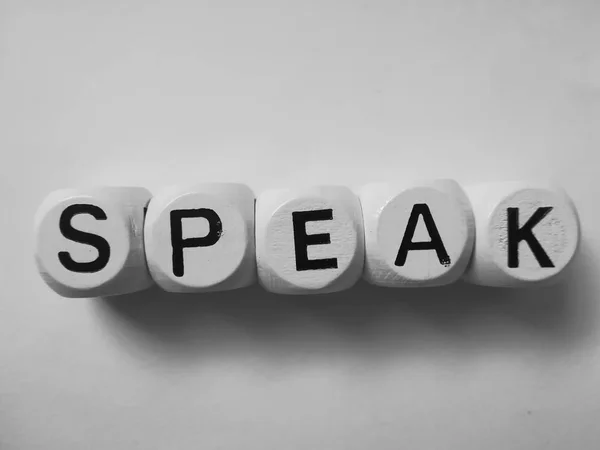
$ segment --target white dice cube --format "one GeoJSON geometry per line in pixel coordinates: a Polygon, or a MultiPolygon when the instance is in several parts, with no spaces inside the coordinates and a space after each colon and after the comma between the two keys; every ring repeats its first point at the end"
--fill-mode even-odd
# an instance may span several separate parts
{"type": "Polygon", "coordinates": [[[43,202],[37,212],[35,222],[36,246],[36,261],[38,269],[46,283],[55,291],[65,297],[90,297],[115,295],[129,293],[147,288],[153,284],[148,272],[145,259],[143,238],[144,210],[152,195],[147,189],[136,187],[99,187],[86,189],[66,189],[53,192],[43,202]]]}
{"type": "Polygon", "coordinates": [[[256,210],[256,237],[258,270],[259,280],[263,287],[271,292],[287,294],[311,294],[332,292],[350,288],[361,277],[364,261],[364,242],[362,216],[358,198],[349,188],[338,186],[323,186],[303,189],[269,190],[258,196],[256,210]]]}
{"type": "Polygon", "coordinates": [[[247,286],[256,281],[256,270],[254,228],[254,215],[255,197],[250,188],[242,184],[226,183],[206,183],[190,186],[178,186],[166,189],[156,195],[149,204],[145,228],[146,255],[150,272],[156,283],[163,289],[170,292],[203,292],[235,289],[247,286]]]}
{"type": "Polygon", "coordinates": [[[472,211],[465,193],[454,180],[434,180],[417,182],[375,183],[364,186],[360,191],[360,199],[364,218],[366,257],[364,277],[371,284],[389,287],[419,287],[449,284],[460,278],[467,266],[473,248],[474,232],[472,211]]]}
{"type": "Polygon", "coordinates": [[[574,205],[561,188],[550,184],[530,182],[505,182],[484,184],[467,187],[467,192],[472,203],[475,219],[477,237],[472,261],[464,277],[467,282],[486,286],[515,287],[550,283],[560,279],[560,275],[572,259],[578,246],[579,238],[579,221],[574,205]]]}

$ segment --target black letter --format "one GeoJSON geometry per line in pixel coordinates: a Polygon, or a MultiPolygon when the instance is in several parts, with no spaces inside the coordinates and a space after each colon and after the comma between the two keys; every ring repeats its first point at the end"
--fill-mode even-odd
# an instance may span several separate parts
{"type": "Polygon", "coordinates": [[[413,250],[435,250],[439,261],[443,265],[447,267],[451,264],[450,258],[446,250],[427,204],[415,204],[412,209],[395,263],[396,266],[403,266],[406,262],[408,251],[413,250]],[[421,215],[431,240],[427,242],[412,242],[412,238],[414,234],[418,221],[418,215],[421,215]]]}
{"type": "Polygon", "coordinates": [[[171,240],[173,251],[172,256],[173,274],[177,277],[182,277],[184,274],[184,269],[183,248],[205,247],[214,245],[220,238],[222,233],[222,224],[220,218],[215,211],[210,209],[201,208],[199,209],[175,210],[170,212],[171,232],[171,240]],[[182,218],[205,218],[209,223],[209,233],[204,237],[199,237],[183,239],[182,218]]]}
{"type": "Polygon", "coordinates": [[[305,226],[306,222],[313,221],[333,220],[333,209],[326,210],[321,210],[294,212],[292,214],[297,271],[316,270],[325,269],[338,268],[337,258],[333,258],[313,260],[309,260],[307,249],[308,245],[312,245],[331,244],[329,233],[319,234],[307,235],[305,226]]]}
{"type": "Polygon", "coordinates": [[[110,247],[108,242],[100,236],[78,230],[72,227],[71,222],[72,218],[79,214],[89,214],[98,220],[106,220],[107,217],[104,211],[98,206],[87,204],[75,204],[67,207],[62,213],[59,220],[59,229],[64,237],[75,242],[91,245],[96,248],[98,252],[98,256],[94,261],[88,262],[77,262],[73,260],[68,252],[62,251],[58,253],[58,258],[62,265],[69,271],[81,273],[92,273],[100,271],[108,264],[110,257],[110,247]]]}
{"type": "Polygon", "coordinates": [[[508,246],[508,268],[519,268],[519,242],[522,240],[526,241],[539,264],[544,268],[550,268],[555,267],[547,254],[532,232],[533,227],[539,223],[554,207],[539,207],[521,229],[519,226],[519,208],[507,208],[508,246]]]}

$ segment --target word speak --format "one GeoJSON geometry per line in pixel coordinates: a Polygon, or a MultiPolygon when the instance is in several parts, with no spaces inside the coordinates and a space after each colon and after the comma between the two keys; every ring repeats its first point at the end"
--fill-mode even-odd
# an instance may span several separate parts
{"type": "Polygon", "coordinates": [[[462,278],[467,282],[486,286],[513,287],[543,284],[557,280],[577,251],[580,227],[574,204],[562,189],[554,185],[508,182],[462,187],[453,180],[370,184],[355,192],[343,186],[322,186],[298,189],[269,190],[256,197],[248,186],[230,183],[208,183],[168,188],[154,195],[142,187],[103,187],[54,191],[42,202],[35,219],[37,269],[47,284],[64,297],[88,297],[124,294],[148,288],[154,283],[169,292],[204,292],[242,288],[258,281],[268,291],[285,294],[327,293],[350,288],[361,277],[371,284],[389,287],[417,287],[447,285],[462,278]]]}

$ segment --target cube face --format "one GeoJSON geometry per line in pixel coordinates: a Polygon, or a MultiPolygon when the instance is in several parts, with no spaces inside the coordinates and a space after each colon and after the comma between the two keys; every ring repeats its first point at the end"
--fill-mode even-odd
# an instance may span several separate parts
{"type": "Polygon", "coordinates": [[[473,247],[474,237],[473,216],[467,197],[458,184],[450,179],[407,183],[382,183],[367,185],[360,190],[360,198],[364,216],[366,256],[364,277],[370,284],[391,287],[437,286],[451,283],[460,278],[467,266],[473,247]]]}
{"type": "Polygon", "coordinates": [[[146,255],[151,275],[157,284],[168,292],[203,292],[234,289],[250,285],[256,280],[256,266],[254,246],[254,210],[255,196],[246,185],[229,183],[208,183],[167,189],[155,196],[149,204],[145,228],[146,255]]]}
{"type": "Polygon", "coordinates": [[[88,297],[124,294],[144,289],[152,285],[145,261],[143,237],[144,209],[152,195],[145,188],[129,187],[104,187],[76,190],[62,190],[51,193],[44,201],[38,210],[35,222],[36,246],[36,263],[41,276],[51,288],[64,297],[88,297]]]}
{"type": "Polygon", "coordinates": [[[467,191],[471,199],[475,214],[477,238],[474,255],[469,268],[465,274],[465,281],[481,285],[514,287],[548,283],[558,280],[561,273],[571,261],[577,250],[579,238],[579,220],[572,202],[560,188],[550,185],[518,182],[481,185],[469,187],[467,191]]]}
{"type": "Polygon", "coordinates": [[[287,294],[309,294],[333,292],[349,288],[361,277],[364,261],[364,240],[361,210],[359,200],[348,188],[333,186],[324,186],[297,190],[278,190],[268,191],[258,196],[256,212],[256,234],[258,273],[260,281],[264,288],[272,292],[287,294]]]}

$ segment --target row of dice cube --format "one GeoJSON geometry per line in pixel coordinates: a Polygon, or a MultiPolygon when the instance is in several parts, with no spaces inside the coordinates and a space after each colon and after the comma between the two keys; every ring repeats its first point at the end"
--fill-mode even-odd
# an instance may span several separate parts
{"type": "Polygon", "coordinates": [[[36,260],[41,276],[52,289],[66,297],[110,296],[142,290],[155,283],[169,292],[203,292],[241,288],[257,281],[268,291],[289,294],[327,293],[349,288],[362,276],[371,284],[390,287],[415,287],[447,285],[461,278],[472,283],[490,286],[536,285],[556,280],[575,255],[579,239],[579,222],[574,205],[561,188],[552,185],[512,182],[462,187],[453,180],[370,184],[355,193],[346,187],[334,186],[265,191],[257,197],[246,185],[227,183],[197,184],[166,189],[154,196],[142,187],[106,187],[52,192],[41,205],[36,216],[36,260]]]}

